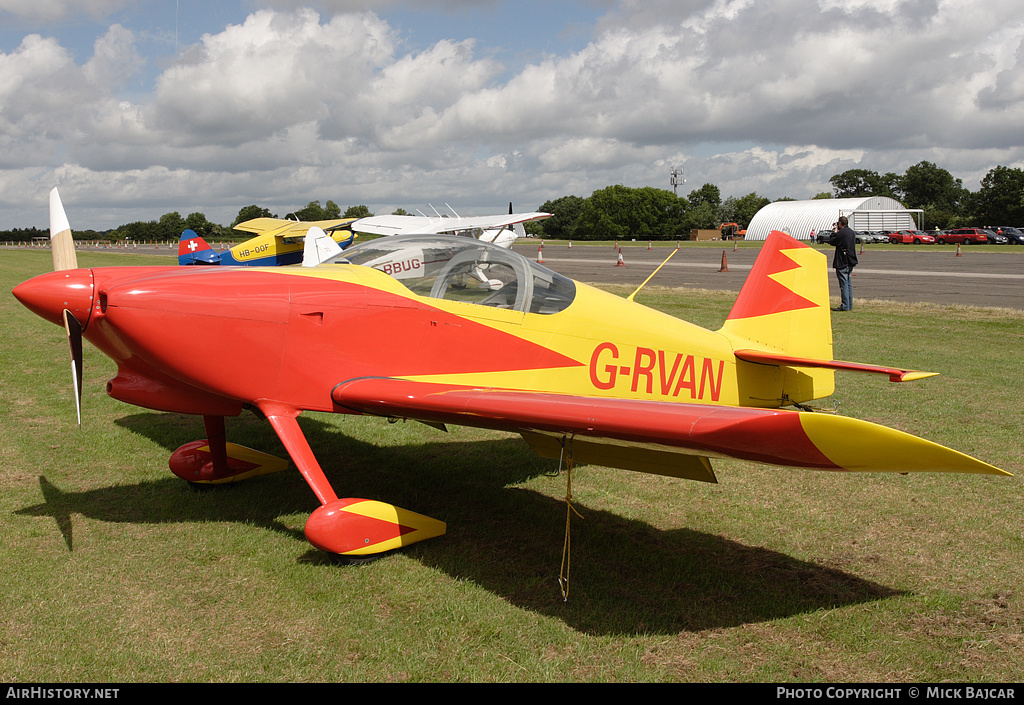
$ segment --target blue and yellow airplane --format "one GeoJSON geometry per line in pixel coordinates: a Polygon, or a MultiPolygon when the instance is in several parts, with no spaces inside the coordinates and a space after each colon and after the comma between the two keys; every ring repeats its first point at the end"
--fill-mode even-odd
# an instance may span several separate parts
{"type": "Polygon", "coordinates": [[[236,224],[233,229],[256,234],[252,238],[221,252],[216,251],[200,236],[191,229],[185,230],[180,237],[178,257],[180,265],[277,266],[281,265],[298,264],[302,260],[305,236],[310,227],[317,227],[329,234],[342,249],[351,244],[355,237],[350,225],[357,219],[352,218],[307,222],[294,221],[267,217],[262,217],[236,224]]]}

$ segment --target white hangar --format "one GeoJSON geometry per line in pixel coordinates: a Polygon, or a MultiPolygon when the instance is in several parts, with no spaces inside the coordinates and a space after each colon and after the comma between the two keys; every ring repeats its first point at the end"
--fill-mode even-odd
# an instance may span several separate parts
{"type": "Polygon", "coordinates": [[[866,231],[920,229],[919,221],[924,211],[917,209],[908,209],[893,198],[876,196],[838,199],[820,199],[797,201],[779,201],[766,205],[758,211],[748,225],[745,240],[764,240],[771,231],[778,230],[785,232],[798,239],[807,239],[823,230],[829,231],[840,216],[846,216],[852,229],[862,232],[866,231]]]}

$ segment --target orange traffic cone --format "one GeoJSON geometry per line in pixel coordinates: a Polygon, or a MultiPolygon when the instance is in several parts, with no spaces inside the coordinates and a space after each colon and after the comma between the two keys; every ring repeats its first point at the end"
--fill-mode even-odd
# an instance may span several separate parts
{"type": "Polygon", "coordinates": [[[957,248],[955,256],[957,257],[961,257],[962,256],[961,249],[961,243],[957,243],[957,248]]]}
{"type": "Polygon", "coordinates": [[[652,248],[652,243],[650,239],[649,241],[648,250],[651,250],[652,248]]]}
{"type": "Polygon", "coordinates": [[[570,239],[568,243],[568,248],[571,249],[572,247],[572,242],[570,239]]]}
{"type": "Polygon", "coordinates": [[[615,266],[620,267],[625,266],[621,249],[621,247],[618,251],[618,258],[615,266]]]}
{"type": "Polygon", "coordinates": [[[536,258],[537,263],[543,264],[544,262],[542,254],[543,245],[542,242],[539,246],[538,251],[537,260],[536,258]]]}
{"type": "Polygon", "coordinates": [[[719,272],[729,272],[727,264],[726,252],[723,249],[721,265],[719,272]]]}
{"type": "Polygon", "coordinates": [[[738,240],[734,240],[734,247],[733,251],[736,252],[738,252],[738,240]]]}

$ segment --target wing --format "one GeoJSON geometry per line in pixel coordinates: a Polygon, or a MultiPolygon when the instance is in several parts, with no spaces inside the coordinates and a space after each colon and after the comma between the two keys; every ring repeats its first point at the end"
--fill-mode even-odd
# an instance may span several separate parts
{"type": "Polygon", "coordinates": [[[993,466],[956,451],[909,434],[861,420],[826,413],[559,395],[515,390],[460,387],[390,378],[360,378],[337,384],[331,396],[345,411],[519,432],[543,456],[555,455],[564,440],[571,439],[574,456],[577,461],[714,482],[709,457],[724,457],[790,467],[837,471],[900,472],[925,471],[1008,474],[993,466]]]}
{"type": "Polygon", "coordinates": [[[532,212],[527,213],[464,217],[439,217],[394,215],[374,216],[360,219],[353,225],[353,229],[358,232],[380,235],[457,233],[467,231],[501,227],[551,217],[550,213],[532,212]]]}
{"type": "Polygon", "coordinates": [[[312,227],[318,227],[328,233],[355,221],[355,218],[347,218],[308,222],[296,221],[266,217],[262,217],[243,222],[232,227],[236,230],[257,234],[269,233],[277,237],[285,237],[304,238],[308,230],[312,227]]]}

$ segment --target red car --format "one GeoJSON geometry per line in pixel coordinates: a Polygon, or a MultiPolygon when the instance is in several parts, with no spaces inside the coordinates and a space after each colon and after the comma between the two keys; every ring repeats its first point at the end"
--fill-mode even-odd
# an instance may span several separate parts
{"type": "Polygon", "coordinates": [[[988,242],[986,231],[976,228],[958,228],[942,232],[938,239],[938,244],[952,243],[973,244],[984,244],[988,242]]]}
{"type": "Polygon", "coordinates": [[[919,230],[903,230],[889,234],[889,242],[892,244],[933,244],[937,241],[934,236],[919,230]]]}

